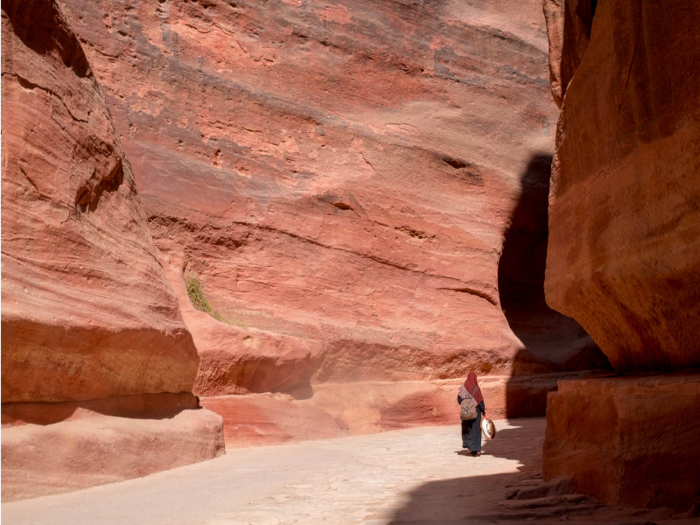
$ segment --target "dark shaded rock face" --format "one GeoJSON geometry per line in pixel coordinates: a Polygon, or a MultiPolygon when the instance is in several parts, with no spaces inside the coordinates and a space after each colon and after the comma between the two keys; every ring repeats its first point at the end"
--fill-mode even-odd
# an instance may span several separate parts
{"type": "MultiPolygon", "coordinates": [[[[549,305],[579,321],[605,352],[615,369],[623,372],[667,370],[700,365],[700,176],[700,86],[689,72],[700,66],[700,37],[696,25],[700,17],[700,4],[677,1],[650,3],[634,0],[615,0],[596,7],[589,44],[582,40],[576,55],[581,57],[572,66],[570,54],[560,51],[570,41],[578,41],[578,32],[569,33],[569,26],[550,25],[552,76],[558,78],[565,96],[557,136],[550,202],[550,234],[545,288],[549,305]],[[568,86],[564,69],[578,65],[568,86]],[[564,42],[557,47],[556,36],[564,42]]],[[[564,2],[562,19],[576,18],[586,2],[564,2]]],[[[557,10],[556,2],[546,2],[547,9],[557,10]]],[[[590,18],[590,9],[578,21],[590,18]]]]}
{"type": "MultiPolygon", "coordinates": [[[[497,273],[505,235],[520,201],[531,188],[520,181],[534,157],[550,155],[555,113],[548,91],[545,23],[538,1],[390,3],[358,0],[347,2],[158,2],[65,0],[101,82],[135,174],[154,238],[202,359],[196,390],[204,395],[293,390],[313,383],[364,380],[428,380],[463,376],[470,367],[482,373],[510,374],[517,354],[524,374],[553,372],[590,342],[575,323],[565,318],[545,352],[515,336],[502,310],[497,273]],[[218,320],[187,307],[184,278],[197,278],[218,320]]],[[[526,330],[549,329],[548,321],[525,320],[526,330]]],[[[546,220],[536,223],[541,246],[546,238],[546,220]]]]}

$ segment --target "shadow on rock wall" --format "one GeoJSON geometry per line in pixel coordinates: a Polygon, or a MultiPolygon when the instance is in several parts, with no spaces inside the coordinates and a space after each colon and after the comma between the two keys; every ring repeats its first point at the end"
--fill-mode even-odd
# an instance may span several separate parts
{"type": "MultiPolygon", "coordinates": [[[[548,196],[552,156],[544,154],[538,154],[533,156],[521,177],[521,194],[504,237],[504,245],[498,271],[498,283],[502,308],[511,329],[525,347],[517,354],[513,364],[512,376],[571,372],[594,369],[611,369],[608,360],[591,338],[576,321],[549,308],[545,300],[544,285],[548,236],[548,196]]],[[[546,405],[546,389],[539,388],[530,392],[523,392],[523,381],[510,381],[506,396],[506,417],[523,417],[544,416],[546,405]]]]}

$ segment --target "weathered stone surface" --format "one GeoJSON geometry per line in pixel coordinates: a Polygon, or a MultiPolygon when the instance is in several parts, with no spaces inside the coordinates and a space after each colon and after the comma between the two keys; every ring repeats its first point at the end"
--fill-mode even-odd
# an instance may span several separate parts
{"type": "Polygon", "coordinates": [[[572,479],[576,490],[597,496],[603,503],[640,506],[667,507],[686,510],[697,502],[697,491],[700,486],[700,448],[697,443],[700,430],[700,376],[696,375],[656,376],[592,379],[560,382],[557,392],[549,394],[547,409],[547,427],[543,453],[543,469],[545,480],[561,477],[572,479]]]}
{"type": "MultiPolygon", "coordinates": [[[[204,397],[200,400],[203,406],[221,415],[224,421],[224,431],[227,447],[256,446],[296,441],[372,433],[422,426],[454,424],[459,422],[459,407],[455,400],[461,380],[424,381],[329,383],[315,385],[313,396],[307,399],[295,399],[290,395],[280,394],[204,397]]],[[[548,374],[541,376],[525,376],[521,377],[493,376],[483,377],[479,381],[484,396],[488,418],[496,420],[505,419],[513,414],[528,417],[545,414],[547,394],[557,389],[557,379],[548,374]]],[[[582,377],[581,373],[564,375],[570,378],[582,377]]]]}
{"type": "MultiPolygon", "coordinates": [[[[669,370],[700,366],[700,136],[700,86],[691,73],[700,67],[700,34],[696,28],[700,15],[700,3],[671,0],[662,4],[631,0],[613,0],[599,3],[592,19],[589,44],[581,43],[574,54],[552,47],[552,70],[565,92],[558,130],[550,200],[550,231],[545,288],[549,305],[580,322],[619,371],[669,370]]],[[[549,17],[550,40],[576,43],[584,32],[549,17]]],[[[590,18],[590,5],[585,1],[566,1],[566,20],[577,17],[578,23],[590,18]]],[[[557,10],[559,2],[546,1],[545,10],[557,10]]]]}
{"type": "Polygon", "coordinates": [[[191,391],[198,363],[196,349],[183,322],[174,296],[157,259],[145,217],[137,197],[133,176],[114,131],[109,111],[77,38],[53,1],[47,0],[7,0],[2,7],[2,155],[2,402],[85,400],[115,395],[191,391]]]}
{"type": "Polygon", "coordinates": [[[2,429],[2,501],[10,501],[66,492],[97,485],[145,476],[152,473],[217,457],[224,453],[224,446],[221,417],[207,410],[184,410],[173,416],[161,419],[116,417],[84,411],[80,417],[46,426],[31,424],[2,429]]]}
{"type": "MultiPolygon", "coordinates": [[[[555,113],[547,90],[545,22],[537,1],[404,3],[328,2],[157,2],[64,0],[100,79],[135,174],[154,237],[174,288],[182,287],[183,277],[196,277],[222,325],[184,313],[203,359],[196,391],[208,395],[293,389],[304,383],[461,378],[471,366],[482,373],[509,374],[516,354],[529,353],[530,373],[554,370],[591,342],[574,322],[537,321],[538,307],[520,325],[534,333],[545,328],[553,334],[546,350],[515,337],[501,309],[497,271],[505,233],[523,194],[542,187],[521,182],[533,159],[551,155],[555,113]]],[[[546,238],[546,218],[533,227],[546,238]]]]}
{"type": "Polygon", "coordinates": [[[199,409],[191,391],[198,366],[198,355],[156,253],[131,172],[118,139],[105,101],[76,36],[53,0],[9,0],[2,3],[2,423],[2,500],[7,501],[57,493],[135,477],[215,457],[223,453],[222,419],[218,415],[199,409]]]}

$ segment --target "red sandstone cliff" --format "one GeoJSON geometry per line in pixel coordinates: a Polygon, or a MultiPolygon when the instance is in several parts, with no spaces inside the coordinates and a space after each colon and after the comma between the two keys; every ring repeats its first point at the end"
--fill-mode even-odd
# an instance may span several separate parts
{"type": "Polygon", "coordinates": [[[153,234],[202,359],[196,391],[205,395],[293,390],[319,382],[460,378],[470,366],[484,373],[510,374],[516,360],[523,374],[591,366],[569,360],[592,342],[577,324],[547,309],[541,291],[542,274],[534,275],[523,263],[533,251],[546,252],[546,216],[517,207],[532,192],[545,198],[555,113],[548,93],[545,24],[536,1],[405,4],[355,0],[351,2],[157,2],[64,0],[102,85],[136,178],[153,234]],[[504,317],[498,269],[508,228],[531,236],[501,268],[502,277],[524,295],[539,285],[536,307],[514,303],[504,317]],[[184,281],[195,277],[218,320],[189,308],[184,281]],[[515,336],[506,316],[514,314],[515,336]]]}
{"type": "Polygon", "coordinates": [[[82,48],[63,15],[52,0],[9,0],[2,3],[2,378],[3,426],[2,437],[3,500],[14,499],[129,478],[222,454],[221,418],[207,411],[184,410],[196,407],[191,391],[198,365],[197,351],[181,316],[176,299],[157,259],[145,216],[137,196],[133,175],[117,138],[105,101],[82,48]],[[172,418],[165,423],[151,418],[172,418]]]}
{"type": "MultiPolygon", "coordinates": [[[[565,94],[558,131],[550,198],[550,231],[546,279],[547,300],[552,307],[577,319],[606,353],[616,370],[627,371],[675,369],[700,365],[700,176],[700,87],[691,73],[700,65],[700,36],[696,25],[700,17],[699,3],[676,1],[652,4],[636,0],[618,0],[599,4],[587,39],[579,37],[581,25],[591,18],[589,2],[561,2],[566,14],[558,18],[580,20],[563,27],[552,24],[552,74],[565,94]],[[576,52],[562,52],[571,41],[579,44],[576,52]]],[[[546,9],[555,10],[558,3],[545,1],[546,9]]]]}
{"type": "MultiPolygon", "coordinates": [[[[610,0],[603,2],[545,0],[550,40],[550,65],[554,97],[561,106],[550,196],[550,230],[545,289],[550,306],[575,318],[591,334],[617,371],[627,374],[641,372],[691,371],[700,365],[700,99],[700,87],[693,73],[700,67],[700,3],[679,1],[610,0]]],[[[700,428],[700,378],[696,373],[564,382],[548,399],[544,467],[545,478],[570,477],[580,490],[610,503],[697,509],[700,481],[698,435],[700,428]]]]}

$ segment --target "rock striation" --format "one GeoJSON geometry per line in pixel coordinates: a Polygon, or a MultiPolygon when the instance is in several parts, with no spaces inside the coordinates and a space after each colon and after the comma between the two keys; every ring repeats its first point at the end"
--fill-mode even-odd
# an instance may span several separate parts
{"type": "Polygon", "coordinates": [[[223,453],[222,421],[216,414],[199,409],[191,392],[199,361],[192,337],[182,319],[175,296],[158,261],[130,167],[124,155],[103,96],[79,42],[56,3],[51,0],[9,0],[2,3],[2,407],[2,500],[25,498],[119,480],[209,458],[223,453]],[[149,459],[143,458],[145,449],[153,452],[149,459]]]}
{"type": "Polygon", "coordinates": [[[146,393],[191,391],[198,364],[196,349],[179,312],[177,301],[155,254],[146,219],[137,196],[132,173],[115,133],[107,106],[80,45],[69,25],[50,0],[10,1],[3,4],[2,93],[3,97],[2,248],[2,402],[54,402],[146,393]]]}
{"type": "MultiPolygon", "coordinates": [[[[357,381],[429,381],[463,376],[470,367],[484,374],[510,374],[517,356],[523,374],[559,371],[581,351],[588,352],[593,343],[577,324],[545,307],[540,277],[524,276],[514,257],[505,267],[507,276],[539,284],[538,308],[521,308],[516,335],[502,309],[499,272],[505,232],[514,221],[546,248],[546,214],[532,221],[523,207],[515,221],[515,209],[529,191],[546,196],[556,110],[549,99],[544,21],[537,1],[382,3],[365,0],[338,2],[239,1],[156,2],[63,0],[102,85],[124,147],[131,161],[151,231],[202,359],[195,392],[209,396],[247,393],[308,391],[311,385],[357,381]],[[212,318],[183,305],[185,285],[195,279],[212,318]],[[541,333],[545,326],[551,338],[543,344],[523,340],[523,333],[541,333]],[[540,183],[522,180],[528,174],[545,177],[540,183]]],[[[573,368],[591,368],[586,357],[573,368]]]]}

